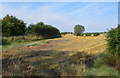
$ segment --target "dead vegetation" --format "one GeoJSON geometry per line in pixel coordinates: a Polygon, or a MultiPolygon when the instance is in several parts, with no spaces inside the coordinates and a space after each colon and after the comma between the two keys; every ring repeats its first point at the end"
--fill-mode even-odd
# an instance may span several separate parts
{"type": "Polygon", "coordinates": [[[85,71],[85,66],[88,65],[90,66],[89,62],[92,62],[92,58],[93,60],[95,56],[102,52],[106,49],[106,45],[105,38],[104,36],[92,37],[79,37],[72,35],[68,34],[60,38],[52,39],[48,39],[48,43],[36,45],[32,45],[28,46],[29,45],[19,47],[5,48],[3,48],[3,59],[2,57],[3,65],[3,72],[2,70],[3,76],[25,76],[29,75],[34,76],[44,76],[53,75],[60,76],[58,75],[65,76],[80,76],[85,74],[83,74],[85,71]]]}

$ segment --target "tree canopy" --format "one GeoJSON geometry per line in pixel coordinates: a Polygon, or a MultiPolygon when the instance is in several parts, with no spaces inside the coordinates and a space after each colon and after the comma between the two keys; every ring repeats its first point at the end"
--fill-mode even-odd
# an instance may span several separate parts
{"type": "Polygon", "coordinates": [[[85,31],[85,30],[84,26],[77,24],[79,25],[75,25],[74,30],[74,34],[79,35],[85,31]]]}
{"type": "Polygon", "coordinates": [[[24,35],[25,33],[26,23],[25,23],[21,20],[20,20],[17,18],[11,15],[10,17],[10,15],[6,15],[2,20],[2,32],[3,36],[13,36],[24,35]]]}
{"type": "Polygon", "coordinates": [[[34,34],[34,35],[46,37],[51,36],[60,36],[60,31],[56,28],[50,25],[46,25],[42,22],[38,22],[37,24],[30,24],[28,28],[27,29],[27,34],[34,34]]]}
{"type": "Polygon", "coordinates": [[[111,54],[119,53],[120,55],[120,24],[118,27],[113,29],[109,30],[107,34],[108,44],[108,48],[109,52],[113,53],[111,54]]]}

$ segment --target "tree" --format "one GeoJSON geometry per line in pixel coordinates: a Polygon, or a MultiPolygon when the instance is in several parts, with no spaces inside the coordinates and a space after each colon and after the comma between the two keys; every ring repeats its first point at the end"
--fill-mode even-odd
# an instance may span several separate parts
{"type": "Polygon", "coordinates": [[[84,26],[77,24],[79,25],[75,25],[74,30],[74,34],[77,35],[81,35],[85,30],[84,26]]]}
{"type": "Polygon", "coordinates": [[[116,46],[116,52],[120,54],[120,24],[117,28],[116,33],[116,43],[117,41],[116,46]]]}
{"type": "Polygon", "coordinates": [[[37,36],[41,36],[46,38],[47,37],[55,37],[60,36],[60,31],[56,28],[50,25],[46,25],[42,22],[38,22],[38,23],[34,25],[32,24],[31,23],[27,29],[27,33],[32,34],[37,36]]]}
{"type": "Polygon", "coordinates": [[[2,30],[3,36],[15,36],[24,35],[25,33],[26,23],[25,23],[21,20],[20,20],[17,18],[13,16],[6,15],[2,20],[2,30]]]}
{"type": "Polygon", "coordinates": [[[120,56],[120,24],[118,27],[113,29],[109,30],[107,34],[107,38],[108,42],[107,41],[108,47],[109,52],[111,52],[113,54],[119,54],[120,56]]]}
{"type": "Polygon", "coordinates": [[[116,36],[116,28],[114,29],[112,29],[108,31],[107,36],[107,41],[109,42],[107,42],[109,53],[110,51],[113,55],[115,51],[116,53],[116,44],[117,42],[115,38],[116,36]]]}
{"type": "Polygon", "coordinates": [[[26,26],[26,32],[25,33],[26,35],[31,34],[33,34],[33,27],[35,27],[35,25],[34,24],[30,24],[27,28],[26,26]]]}

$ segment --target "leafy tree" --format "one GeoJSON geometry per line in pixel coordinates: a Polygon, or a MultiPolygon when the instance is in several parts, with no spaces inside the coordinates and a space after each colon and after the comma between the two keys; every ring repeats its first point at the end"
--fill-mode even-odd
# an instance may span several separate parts
{"type": "Polygon", "coordinates": [[[108,31],[107,35],[108,43],[107,41],[108,45],[108,48],[109,52],[113,53],[111,54],[119,53],[120,55],[120,25],[116,28],[112,29],[108,31]]]}
{"type": "Polygon", "coordinates": [[[42,22],[40,22],[34,25],[33,24],[29,25],[28,29],[27,27],[27,32],[30,34],[36,35],[36,36],[49,37],[53,37],[60,36],[60,31],[56,28],[50,25],[46,25],[42,22]]]}
{"type": "Polygon", "coordinates": [[[114,29],[109,30],[107,34],[108,44],[108,49],[110,53],[111,51],[112,55],[115,51],[116,53],[116,43],[117,43],[115,39],[116,33],[116,28],[114,29]]]}
{"type": "Polygon", "coordinates": [[[120,54],[120,24],[117,28],[116,33],[116,52],[120,54]]]}
{"type": "Polygon", "coordinates": [[[15,36],[24,35],[25,33],[26,24],[21,20],[20,20],[17,18],[13,16],[6,15],[2,20],[2,30],[3,36],[15,36]]]}
{"type": "Polygon", "coordinates": [[[85,30],[84,26],[80,25],[75,25],[74,30],[74,34],[77,35],[81,35],[81,32],[82,34],[85,30]]]}
{"type": "Polygon", "coordinates": [[[25,33],[26,35],[31,34],[33,34],[33,28],[35,25],[34,24],[30,24],[27,28],[26,26],[26,32],[25,33]]]}

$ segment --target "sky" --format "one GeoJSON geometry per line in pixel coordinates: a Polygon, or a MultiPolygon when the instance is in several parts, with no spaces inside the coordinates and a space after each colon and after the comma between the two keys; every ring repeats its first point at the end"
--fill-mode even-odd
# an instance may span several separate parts
{"type": "Polygon", "coordinates": [[[27,27],[30,24],[35,24],[42,21],[43,22],[46,24],[51,25],[57,28],[62,32],[68,31],[70,32],[74,32],[74,26],[80,24],[78,25],[83,25],[85,28],[85,32],[102,32],[107,31],[107,29],[113,28],[117,27],[118,21],[118,2],[4,2],[0,3],[0,11],[0,19],[4,18],[6,15],[7,14],[12,15],[22,20],[26,23],[27,23],[27,27]]]}

